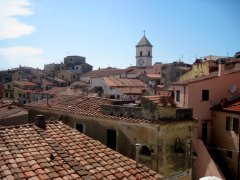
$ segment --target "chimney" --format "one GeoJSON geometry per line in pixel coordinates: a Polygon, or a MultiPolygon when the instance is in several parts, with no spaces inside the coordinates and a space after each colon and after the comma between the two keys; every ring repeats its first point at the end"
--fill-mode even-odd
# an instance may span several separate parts
{"type": "Polygon", "coordinates": [[[46,124],[45,117],[42,115],[36,115],[35,118],[35,123],[39,128],[46,129],[46,124]]]}
{"type": "Polygon", "coordinates": [[[138,142],[136,145],[135,143],[136,150],[135,159],[136,163],[136,167],[138,167],[139,159],[140,146],[141,146],[138,142]]]}
{"type": "Polygon", "coordinates": [[[225,66],[224,63],[225,63],[224,59],[219,59],[218,62],[218,76],[223,76],[224,74],[224,70],[225,66]]]}

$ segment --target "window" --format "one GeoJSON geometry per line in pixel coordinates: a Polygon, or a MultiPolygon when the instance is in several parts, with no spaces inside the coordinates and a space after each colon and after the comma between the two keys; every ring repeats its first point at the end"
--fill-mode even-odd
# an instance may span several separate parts
{"type": "Polygon", "coordinates": [[[5,93],[5,97],[8,97],[8,93],[5,93]]]}
{"type": "Polygon", "coordinates": [[[176,101],[179,102],[180,100],[180,90],[176,90],[176,101]]]}
{"type": "Polygon", "coordinates": [[[184,149],[184,143],[179,139],[181,138],[176,138],[175,142],[174,151],[176,153],[184,153],[185,152],[184,149]]]}
{"type": "Polygon", "coordinates": [[[149,50],[148,52],[148,56],[151,56],[151,54],[149,50]]]}
{"type": "Polygon", "coordinates": [[[142,51],[140,51],[140,56],[142,56],[142,51]]]}
{"type": "Polygon", "coordinates": [[[162,78],[165,78],[165,73],[162,73],[162,78]]]}
{"type": "Polygon", "coordinates": [[[62,76],[62,80],[64,78],[63,74],[62,76]]]}
{"type": "Polygon", "coordinates": [[[233,131],[236,133],[238,133],[239,119],[235,117],[233,117],[233,131]]]}
{"type": "Polygon", "coordinates": [[[9,84],[8,87],[9,90],[11,88],[9,84]]]}
{"type": "Polygon", "coordinates": [[[149,147],[145,145],[143,145],[139,153],[139,154],[147,156],[151,156],[151,151],[149,147]]]}
{"type": "Polygon", "coordinates": [[[209,90],[202,90],[202,101],[208,101],[209,99],[209,90]]]}
{"type": "Polygon", "coordinates": [[[84,124],[78,123],[76,123],[76,128],[79,132],[84,133],[84,124]]]}
{"type": "Polygon", "coordinates": [[[178,70],[176,73],[176,77],[179,78],[180,76],[180,72],[178,70]]]}
{"type": "Polygon", "coordinates": [[[73,80],[75,77],[75,75],[73,75],[73,80]]]}
{"type": "Polygon", "coordinates": [[[19,92],[19,97],[21,97],[21,94],[19,92]]]}
{"type": "Polygon", "coordinates": [[[107,129],[107,146],[112,149],[115,150],[116,150],[116,130],[112,129],[107,129]]]}
{"type": "Polygon", "coordinates": [[[238,133],[239,119],[235,117],[233,117],[227,116],[226,119],[226,131],[235,131],[233,132],[238,133]]]}
{"type": "Polygon", "coordinates": [[[232,158],[232,151],[227,151],[227,157],[232,158]]]}

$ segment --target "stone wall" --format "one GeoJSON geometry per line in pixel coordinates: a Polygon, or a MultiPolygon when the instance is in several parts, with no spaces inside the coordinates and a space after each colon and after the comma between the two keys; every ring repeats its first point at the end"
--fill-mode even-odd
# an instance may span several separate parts
{"type": "MultiPolygon", "coordinates": [[[[133,123],[122,120],[116,116],[115,119],[95,117],[50,110],[34,109],[29,109],[29,116],[32,120],[36,114],[43,114],[48,119],[56,119],[61,120],[75,129],[77,124],[82,124],[84,128],[84,133],[90,137],[99,141],[107,145],[107,129],[116,130],[116,151],[130,158],[135,159],[136,149],[134,144],[139,143],[143,147],[148,147],[150,154],[146,156],[146,151],[139,155],[139,163],[142,163],[164,175],[165,177],[191,168],[189,152],[190,152],[190,144],[186,142],[191,136],[191,127],[193,123],[192,121],[181,122],[177,123],[163,123],[159,124],[147,123],[133,123]],[[180,140],[183,151],[179,152],[175,152],[176,143],[176,139],[180,140]]],[[[140,113],[139,108],[133,108],[136,112],[140,113]]],[[[103,109],[109,108],[107,106],[103,106],[103,109]]],[[[131,114],[128,110],[127,112],[131,114]]]]}

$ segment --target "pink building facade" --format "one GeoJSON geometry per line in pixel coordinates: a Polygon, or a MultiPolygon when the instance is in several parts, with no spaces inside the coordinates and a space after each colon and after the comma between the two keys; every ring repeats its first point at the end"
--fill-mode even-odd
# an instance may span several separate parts
{"type": "Polygon", "coordinates": [[[200,77],[185,81],[173,83],[172,85],[175,95],[175,102],[178,107],[184,107],[193,108],[193,117],[199,120],[195,128],[194,135],[195,138],[202,138],[204,142],[209,142],[211,138],[211,122],[212,116],[210,108],[217,104],[220,104],[220,102],[223,98],[227,98],[237,96],[240,94],[240,69],[232,69],[234,70],[224,72],[224,64],[219,64],[219,71],[209,74],[210,75],[200,77]]]}

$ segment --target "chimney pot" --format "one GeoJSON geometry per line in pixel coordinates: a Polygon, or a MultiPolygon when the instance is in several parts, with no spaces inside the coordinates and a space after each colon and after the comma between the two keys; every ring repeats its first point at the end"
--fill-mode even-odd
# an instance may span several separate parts
{"type": "Polygon", "coordinates": [[[225,65],[225,60],[223,59],[219,59],[218,62],[218,76],[223,76],[224,74],[224,70],[225,66],[224,63],[225,65]]]}
{"type": "Polygon", "coordinates": [[[35,120],[35,124],[39,127],[43,129],[46,129],[46,124],[45,117],[42,115],[36,115],[35,120]]]}
{"type": "Polygon", "coordinates": [[[136,163],[136,167],[138,167],[139,159],[139,154],[141,145],[138,143],[136,145],[135,143],[136,151],[135,159],[136,163]]]}

